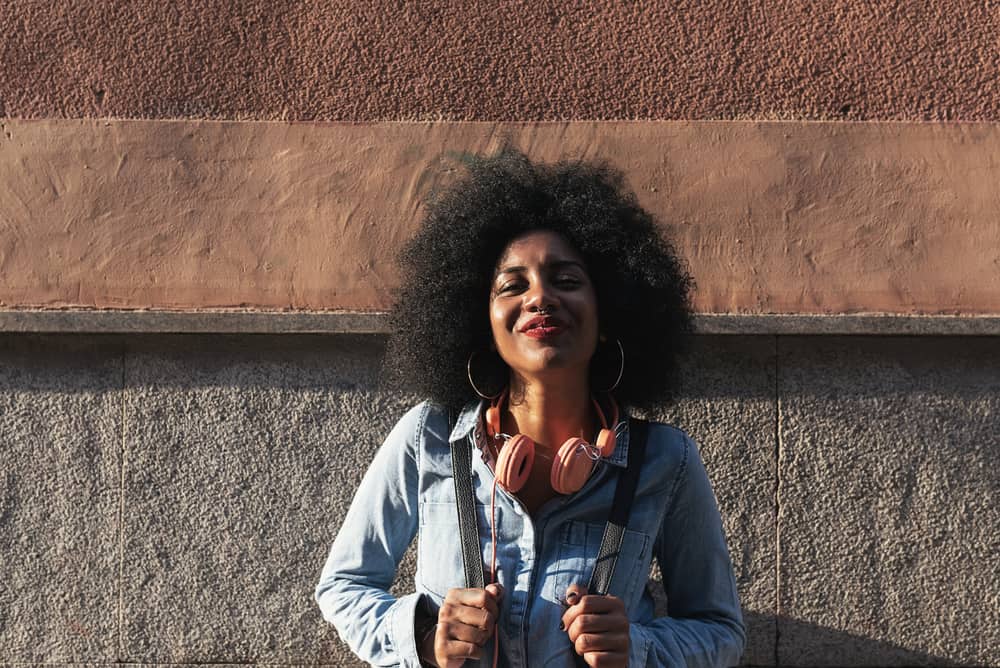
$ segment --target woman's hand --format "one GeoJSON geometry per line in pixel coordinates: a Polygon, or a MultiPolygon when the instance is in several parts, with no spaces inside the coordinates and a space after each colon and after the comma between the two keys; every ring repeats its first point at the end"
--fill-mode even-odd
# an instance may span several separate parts
{"type": "MultiPolygon", "coordinates": [[[[492,637],[499,614],[499,606],[502,590],[498,584],[490,584],[484,589],[468,589],[454,588],[449,590],[438,613],[438,620],[433,639],[433,654],[436,664],[442,668],[458,668],[469,658],[480,659],[483,645],[492,637]]],[[[431,655],[430,648],[422,648],[421,656],[431,655]]]]}
{"type": "Polygon", "coordinates": [[[587,595],[587,588],[581,585],[572,585],[567,589],[566,600],[570,607],[564,613],[562,623],[577,653],[582,656],[587,665],[596,668],[624,667],[628,664],[629,644],[629,623],[623,602],[619,598],[612,596],[587,595]]]}

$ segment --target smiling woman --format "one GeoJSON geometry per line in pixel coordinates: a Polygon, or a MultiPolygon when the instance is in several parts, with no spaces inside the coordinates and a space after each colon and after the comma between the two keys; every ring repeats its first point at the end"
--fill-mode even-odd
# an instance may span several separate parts
{"type": "Polygon", "coordinates": [[[333,545],[315,595],[324,614],[359,657],[376,665],[459,666],[468,658],[491,656],[493,665],[594,666],[728,665],[738,662],[745,638],[733,574],[712,490],[693,441],[677,428],[627,417],[629,407],[652,407],[669,400],[676,383],[677,358],[690,331],[690,278],[652,220],[610,167],[573,162],[539,166],[510,148],[493,157],[469,157],[468,175],[432,201],[422,228],[401,255],[403,279],[393,312],[395,328],[386,359],[387,374],[399,387],[428,397],[401,419],[373,460],[333,545]],[[471,478],[480,555],[489,566],[484,586],[465,585],[453,454],[474,453],[471,478]],[[599,553],[605,553],[608,516],[630,486],[635,485],[616,545],[617,565],[608,572],[606,592],[587,592],[599,553]],[[419,540],[416,592],[397,599],[387,592],[401,557],[415,535],[419,540]],[[657,617],[645,583],[653,558],[659,562],[669,606],[667,617],[657,617]]]}
{"type": "Polygon", "coordinates": [[[511,381],[521,391],[527,384],[526,375],[541,374],[553,378],[576,372],[584,372],[573,379],[580,388],[586,388],[586,371],[597,344],[597,306],[595,293],[582,259],[569,244],[554,232],[542,230],[523,234],[510,243],[501,259],[490,298],[490,321],[495,349],[512,371],[511,381]]]}

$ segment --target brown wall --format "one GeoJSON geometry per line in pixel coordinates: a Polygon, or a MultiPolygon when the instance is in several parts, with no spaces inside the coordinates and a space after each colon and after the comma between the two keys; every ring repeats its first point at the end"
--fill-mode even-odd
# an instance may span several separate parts
{"type": "Polygon", "coordinates": [[[467,1],[317,3],[282,0],[85,1],[52,3],[35,0],[9,0],[0,15],[0,115],[12,118],[186,118],[367,121],[384,120],[503,120],[508,121],[621,119],[992,120],[1000,119],[1000,12],[992,0],[899,0],[657,2],[467,1]]]}
{"type": "Polygon", "coordinates": [[[223,2],[219,0],[46,2],[10,0],[0,15],[0,308],[150,308],[383,309],[394,278],[392,254],[415,226],[423,196],[447,150],[488,148],[505,131],[536,158],[582,155],[610,159],[672,232],[699,282],[697,309],[723,313],[795,313],[1000,314],[1000,241],[996,120],[1000,119],[1000,13],[994,1],[904,2],[615,2],[223,2]]]}
{"type": "Polygon", "coordinates": [[[490,151],[507,135],[540,160],[577,156],[606,159],[624,168],[643,205],[656,214],[689,263],[697,284],[696,309],[716,313],[797,313],[1000,314],[1000,231],[996,183],[1000,183],[1000,129],[987,124],[704,122],[499,124],[304,124],[185,121],[7,121],[0,142],[0,306],[196,309],[222,307],[377,310],[387,308],[396,277],[394,255],[418,223],[426,193],[455,171],[454,151],[490,151]]]}

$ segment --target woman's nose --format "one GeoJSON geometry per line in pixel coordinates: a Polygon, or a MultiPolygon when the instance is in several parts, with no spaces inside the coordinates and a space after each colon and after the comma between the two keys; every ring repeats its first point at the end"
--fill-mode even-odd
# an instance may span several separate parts
{"type": "Polygon", "coordinates": [[[526,310],[533,311],[544,311],[556,309],[558,301],[551,287],[544,283],[537,283],[524,293],[525,297],[524,306],[526,310]]]}

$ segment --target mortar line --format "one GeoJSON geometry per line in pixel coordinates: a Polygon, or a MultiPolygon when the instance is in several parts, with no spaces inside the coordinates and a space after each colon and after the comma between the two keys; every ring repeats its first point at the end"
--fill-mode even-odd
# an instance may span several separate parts
{"type": "Polygon", "coordinates": [[[123,345],[122,352],[121,401],[121,431],[120,456],[121,464],[119,510],[119,562],[118,585],[118,653],[117,661],[120,663],[124,661],[124,516],[126,473],[126,376],[127,345],[123,345]]]}
{"type": "Polygon", "coordinates": [[[775,593],[774,663],[776,667],[780,665],[779,656],[781,601],[781,530],[780,522],[781,484],[781,462],[782,452],[781,429],[781,400],[779,376],[780,366],[780,351],[779,342],[780,338],[777,334],[774,338],[774,391],[775,403],[774,442],[775,451],[774,455],[775,467],[774,500],[775,543],[775,593]]]}

